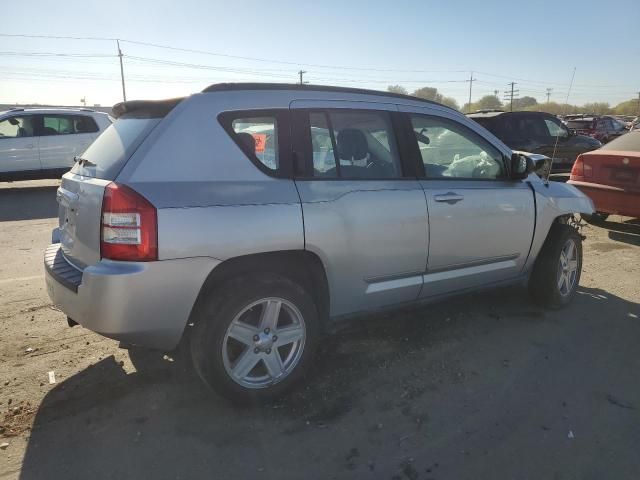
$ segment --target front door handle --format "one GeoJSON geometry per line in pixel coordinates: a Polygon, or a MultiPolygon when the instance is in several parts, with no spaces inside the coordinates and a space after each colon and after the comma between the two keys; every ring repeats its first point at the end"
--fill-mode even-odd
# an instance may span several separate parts
{"type": "Polygon", "coordinates": [[[445,194],[434,195],[434,200],[437,202],[444,202],[449,204],[452,205],[460,201],[464,198],[462,195],[457,194],[453,192],[449,192],[445,194]]]}

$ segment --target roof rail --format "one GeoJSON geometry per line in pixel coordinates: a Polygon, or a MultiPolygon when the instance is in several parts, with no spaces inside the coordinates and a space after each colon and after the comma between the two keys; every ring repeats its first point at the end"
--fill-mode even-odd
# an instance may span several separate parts
{"type": "Polygon", "coordinates": [[[95,110],[89,108],[83,107],[79,108],[80,111],[94,112],[95,110]]]}
{"type": "Polygon", "coordinates": [[[292,90],[315,91],[334,92],[360,94],[372,95],[386,97],[397,98],[431,104],[448,108],[452,108],[437,102],[403,94],[358,88],[320,85],[305,84],[267,83],[220,83],[213,84],[205,88],[202,92],[205,93],[224,91],[259,90],[292,90]]]}
{"type": "Polygon", "coordinates": [[[24,107],[13,107],[8,109],[10,110],[8,111],[23,111],[25,110],[24,107]]]}

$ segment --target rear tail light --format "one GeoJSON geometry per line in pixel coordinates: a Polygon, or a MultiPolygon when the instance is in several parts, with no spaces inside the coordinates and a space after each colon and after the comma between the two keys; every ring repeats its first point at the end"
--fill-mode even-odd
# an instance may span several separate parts
{"type": "Polygon", "coordinates": [[[112,182],[106,186],[102,204],[101,221],[101,257],[113,260],[134,261],[150,261],[157,260],[157,213],[155,207],[141,195],[129,187],[117,184],[112,182]]]}
{"type": "Polygon", "coordinates": [[[576,159],[573,165],[570,176],[572,180],[580,180],[584,178],[584,164],[582,155],[579,155],[576,159]]]}

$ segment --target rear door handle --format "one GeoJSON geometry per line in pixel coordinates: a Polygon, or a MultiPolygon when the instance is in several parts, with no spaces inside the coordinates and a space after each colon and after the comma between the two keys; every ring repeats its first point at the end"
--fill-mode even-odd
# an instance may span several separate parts
{"type": "Polygon", "coordinates": [[[434,200],[437,202],[444,202],[449,204],[452,205],[460,201],[464,198],[462,195],[457,194],[453,192],[449,192],[445,194],[434,195],[434,200]]]}

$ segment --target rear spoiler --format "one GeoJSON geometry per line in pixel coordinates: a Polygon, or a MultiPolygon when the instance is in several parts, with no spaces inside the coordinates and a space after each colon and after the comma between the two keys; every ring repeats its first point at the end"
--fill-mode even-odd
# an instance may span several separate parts
{"type": "Polygon", "coordinates": [[[112,108],[112,116],[117,119],[126,114],[131,116],[152,117],[163,117],[168,113],[186,97],[180,97],[166,100],[134,100],[117,103],[112,108]]]}

